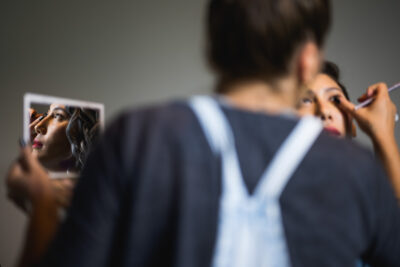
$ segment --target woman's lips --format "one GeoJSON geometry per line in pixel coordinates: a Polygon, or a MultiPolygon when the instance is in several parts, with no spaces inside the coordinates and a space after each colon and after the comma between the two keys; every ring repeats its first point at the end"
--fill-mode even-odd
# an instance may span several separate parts
{"type": "Polygon", "coordinates": [[[341,136],[341,134],[336,128],[332,127],[325,127],[324,130],[330,134],[334,136],[341,136]]]}
{"type": "Polygon", "coordinates": [[[40,142],[35,140],[33,143],[32,148],[37,149],[39,149],[43,147],[43,143],[40,142]]]}

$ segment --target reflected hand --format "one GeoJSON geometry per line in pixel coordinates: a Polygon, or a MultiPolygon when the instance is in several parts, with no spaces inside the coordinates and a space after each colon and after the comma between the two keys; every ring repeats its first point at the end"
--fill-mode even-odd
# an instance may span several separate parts
{"type": "Polygon", "coordinates": [[[36,125],[42,120],[43,116],[43,114],[39,114],[39,116],[35,117],[32,122],[32,119],[29,125],[30,139],[31,143],[32,142],[34,138],[35,138],[37,134],[35,128],[36,125]]]}
{"type": "Polygon", "coordinates": [[[37,159],[32,156],[30,148],[28,146],[20,150],[21,154],[15,163],[12,164],[6,178],[6,184],[8,191],[8,195],[11,200],[13,200],[16,205],[25,211],[27,211],[27,203],[32,203],[33,204],[45,194],[47,196],[52,194],[48,175],[37,159]]]}
{"type": "Polygon", "coordinates": [[[38,116],[38,114],[35,109],[31,108],[29,110],[29,114],[30,122],[34,121],[38,116]]]}
{"type": "Polygon", "coordinates": [[[357,122],[360,128],[376,142],[378,142],[383,138],[392,137],[394,138],[396,107],[390,98],[387,86],[385,83],[378,83],[368,87],[367,92],[361,96],[358,100],[360,102],[364,101],[369,98],[374,98],[373,102],[367,106],[356,110],[354,104],[353,104],[343,97],[340,97],[340,103],[338,103],[338,107],[352,115],[357,122]]]}

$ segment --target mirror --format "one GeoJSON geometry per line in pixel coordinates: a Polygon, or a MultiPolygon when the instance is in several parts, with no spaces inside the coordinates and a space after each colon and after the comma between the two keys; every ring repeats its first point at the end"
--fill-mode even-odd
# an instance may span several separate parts
{"type": "Polygon", "coordinates": [[[64,178],[77,177],[80,171],[83,167],[88,153],[92,144],[96,141],[104,127],[104,104],[77,100],[27,93],[24,97],[24,119],[23,132],[24,139],[32,148],[32,153],[39,161],[48,172],[51,178],[64,178]]]}

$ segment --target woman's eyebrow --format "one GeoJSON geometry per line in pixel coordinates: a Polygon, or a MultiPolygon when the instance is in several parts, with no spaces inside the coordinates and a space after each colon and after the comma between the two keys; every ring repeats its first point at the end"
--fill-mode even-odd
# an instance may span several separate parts
{"type": "Polygon", "coordinates": [[[341,92],[343,91],[339,88],[337,87],[327,87],[329,88],[325,88],[324,91],[324,92],[337,91],[341,92]]]}

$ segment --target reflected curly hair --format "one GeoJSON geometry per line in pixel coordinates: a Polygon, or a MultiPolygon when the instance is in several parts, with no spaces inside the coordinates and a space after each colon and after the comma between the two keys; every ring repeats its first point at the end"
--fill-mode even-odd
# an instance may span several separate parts
{"type": "Polygon", "coordinates": [[[86,158],[91,146],[97,139],[100,133],[99,115],[99,111],[92,109],[88,109],[77,107],[67,106],[66,109],[70,116],[69,122],[66,130],[66,134],[69,141],[71,145],[71,150],[72,154],[75,159],[75,166],[79,171],[83,168],[86,158]]]}

